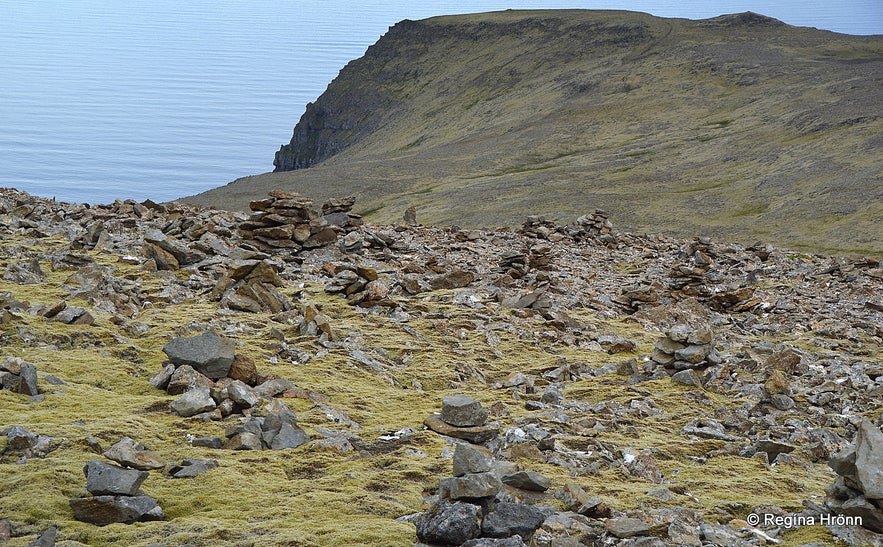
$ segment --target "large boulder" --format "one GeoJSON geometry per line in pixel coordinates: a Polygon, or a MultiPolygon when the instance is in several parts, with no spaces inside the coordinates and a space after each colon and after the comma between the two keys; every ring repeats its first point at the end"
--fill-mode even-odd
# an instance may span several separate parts
{"type": "Polygon", "coordinates": [[[441,419],[448,424],[460,427],[471,427],[480,426],[484,424],[488,417],[488,412],[484,410],[480,402],[471,397],[464,395],[445,396],[442,403],[441,419]]]}
{"type": "Polygon", "coordinates": [[[481,532],[481,519],[482,511],[479,506],[462,502],[452,502],[441,500],[430,508],[420,519],[417,523],[417,536],[420,541],[431,544],[446,545],[460,545],[468,540],[478,537],[481,532]]]}
{"type": "Polygon", "coordinates": [[[189,391],[173,401],[169,405],[172,411],[183,417],[188,417],[212,410],[216,407],[216,402],[212,399],[209,387],[200,387],[189,391]]]}
{"type": "Polygon", "coordinates": [[[179,366],[184,365],[189,365],[199,372],[212,379],[218,379],[227,375],[234,358],[235,341],[212,333],[204,333],[190,338],[179,337],[172,340],[163,349],[171,362],[179,366]]]}
{"type": "Polygon", "coordinates": [[[856,436],[855,463],[857,478],[866,498],[883,500],[883,432],[868,419],[862,419],[856,436]]]}
{"type": "Polygon", "coordinates": [[[529,505],[519,503],[499,502],[485,517],[482,524],[482,534],[487,537],[502,538],[517,535],[527,541],[542,524],[546,517],[543,512],[529,505]]]}
{"type": "Polygon", "coordinates": [[[135,496],[144,480],[148,477],[148,472],[123,468],[96,460],[92,460],[84,466],[84,472],[87,478],[86,489],[94,495],[114,495],[135,496]]]}
{"type": "Polygon", "coordinates": [[[165,515],[153,497],[144,495],[140,496],[123,496],[101,495],[92,497],[80,498],[74,498],[69,501],[75,519],[81,521],[102,526],[114,523],[132,523],[140,521],[162,520],[165,515]]]}

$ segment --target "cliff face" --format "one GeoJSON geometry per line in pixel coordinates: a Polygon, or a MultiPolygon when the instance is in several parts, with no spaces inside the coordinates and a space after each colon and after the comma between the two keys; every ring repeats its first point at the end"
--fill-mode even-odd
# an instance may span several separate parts
{"type": "Polygon", "coordinates": [[[315,102],[308,106],[289,143],[276,153],[276,172],[249,177],[189,199],[196,203],[237,209],[276,186],[324,199],[336,195],[355,195],[372,221],[396,221],[409,206],[416,206],[421,222],[481,226],[519,224],[528,214],[543,214],[566,222],[597,206],[608,211],[616,222],[632,230],[689,236],[705,234],[748,242],[761,240],[813,250],[883,252],[883,157],[879,153],[883,131],[883,37],[856,37],[789,25],[751,12],[699,21],[664,19],[633,12],[569,10],[563,11],[516,11],[404,21],[396,25],[360,58],[348,64],[315,102]]]}

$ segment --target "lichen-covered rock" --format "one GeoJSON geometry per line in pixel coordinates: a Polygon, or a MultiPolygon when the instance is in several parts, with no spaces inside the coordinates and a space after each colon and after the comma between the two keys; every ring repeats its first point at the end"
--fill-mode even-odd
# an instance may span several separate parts
{"type": "Polygon", "coordinates": [[[177,399],[176,399],[169,404],[171,410],[180,416],[185,417],[193,416],[213,409],[217,406],[210,394],[210,389],[207,387],[201,387],[191,390],[185,393],[177,399]]]}
{"type": "Polygon", "coordinates": [[[490,452],[486,449],[477,446],[466,444],[458,444],[455,449],[453,459],[453,473],[455,477],[459,477],[469,473],[482,473],[490,471],[492,466],[493,458],[490,452]]]}
{"type": "Polygon", "coordinates": [[[145,471],[163,468],[166,464],[165,460],[157,453],[148,449],[139,443],[128,437],[125,437],[103,452],[103,456],[124,466],[145,471]]]}

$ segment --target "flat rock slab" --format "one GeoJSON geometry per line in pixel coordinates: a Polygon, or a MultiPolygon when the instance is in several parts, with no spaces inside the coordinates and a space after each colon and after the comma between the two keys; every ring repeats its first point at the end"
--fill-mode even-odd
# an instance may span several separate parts
{"type": "Polygon", "coordinates": [[[606,521],[605,526],[611,534],[618,538],[629,538],[637,536],[643,536],[648,534],[650,530],[648,525],[641,519],[625,517],[619,518],[611,518],[606,521]]]}
{"type": "Polygon", "coordinates": [[[493,497],[499,492],[502,486],[500,479],[494,473],[487,472],[483,473],[468,473],[459,477],[451,477],[439,479],[439,493],[440,497],[455,500],[493,497]]]}
{"type": "Polygon", "coordinates": [[[218,467],[218,461],[213,459],[195,459],[186,459],[182,461],[181,465],[177,465],[171,468],[169,473],[172,478],[190,478],[207,472],[218,467]]]}
{"type": "Polygon", "coordinates": [[[508,485],[525,490],[544,492],[551,486],[551,480],[539,473],[531,471],[519,471],[515,473],[504,475],[502,478],[502,482],[508,485]]]}
{"type": "Polygon", "coordinates": [[[157,505],[156,500],[149,496],[118,496],[103,495],[94,497],[74,498],[68,501],[73,512],[75,520],[103,526],[114,523],[131,523],[142,521],[162,520],[164,516],[162,509],[157,505]]]}
{"type": "Polygon", "coordinates": [[[189,365],[199,372],[214,380],[226,376],[234,359],[235,341],[212,333],[204,333],[193,337],[187,338],[180,337],[174,339],[165,346],[163,350],[169,358],[171,362],[179,366],[184,365],[189,365]]]}
{"type": "Polygon", "coordinates": [[[453,473],[455,477],[459,477],[469,473],[481,473],[490,471],[492,466],[493,458],[491,454],[487,449],[469,444],[458,444],[455,449],[453,459],[453,473]]]}
{"type": "Polygon", "coordinates": [[[473,443],[484,443],[496,437],[499,433],[499,425],[496,423],[490,423],[478,426],[470,427],[457,427],[443,421],[439,414],[432,414],[423,421],[425,426],[440,434],[460,439],[466,440],[473,443]]]}
{"type": "Polygon", "coordinates": [[[96,460],[92,460],[84,466],[84,472],[87,478],[86,489],[94,495],[113,495],[134,496],[138,491],[142,483],[148,476],[148,472],[123,468],[96,460]]]}

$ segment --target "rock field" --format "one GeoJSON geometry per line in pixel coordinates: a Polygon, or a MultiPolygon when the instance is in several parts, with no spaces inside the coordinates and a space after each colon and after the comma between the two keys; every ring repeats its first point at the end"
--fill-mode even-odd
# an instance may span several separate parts
{"type": "Polygon", "coordinates": [[[171,203],[66,204],[2,188],[0,205],[0,545],[307,545],[620,546],[883,545],[883,270],[877,257],[808,255],[757,243],[748,247],[699,237],[691,240],[619,232],[605,211],[588,212],[567,226],[530,216],[519,229],[469,230],[419,225],[419,210],[409,209],[400,225],[371,226],[352,212],[353,198],[333,200],[315,209],[311,199],[278,190],[251,204],[252,215],[171,203]]]}

